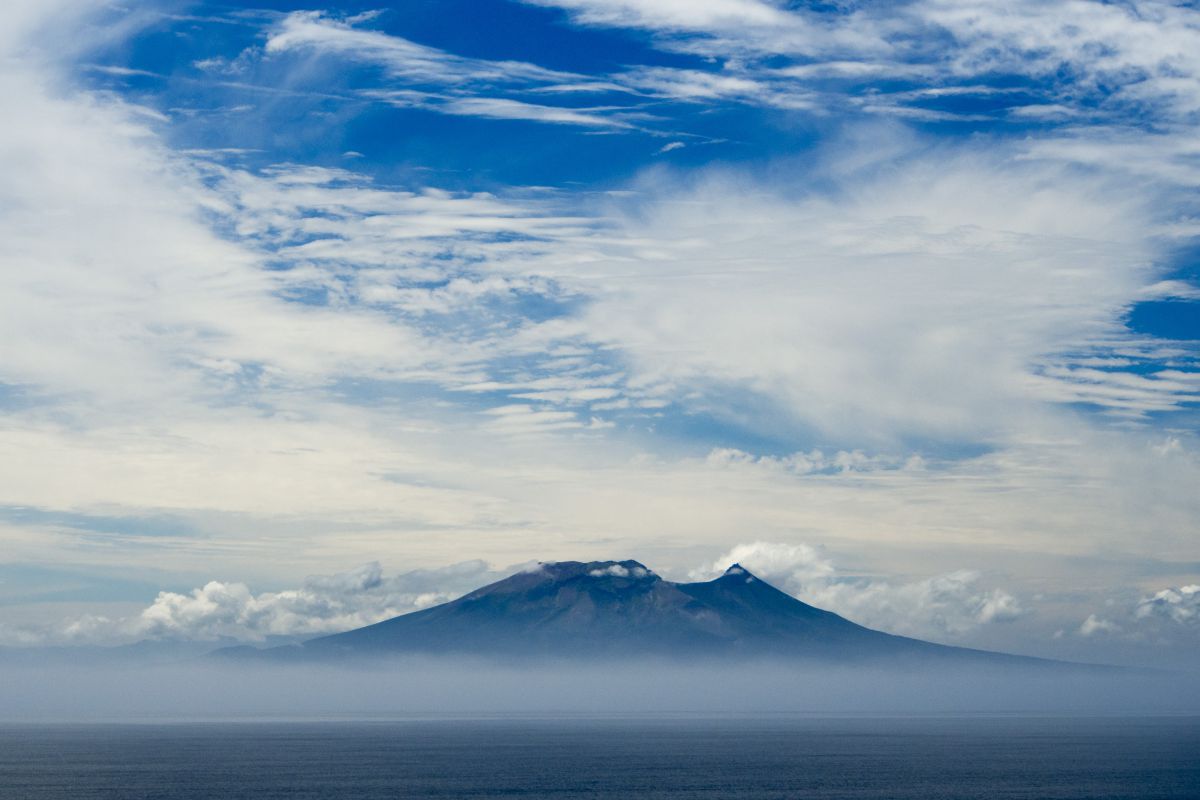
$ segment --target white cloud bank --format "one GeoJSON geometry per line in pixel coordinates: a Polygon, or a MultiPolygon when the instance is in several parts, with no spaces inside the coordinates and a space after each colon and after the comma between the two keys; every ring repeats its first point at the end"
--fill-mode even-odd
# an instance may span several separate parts
{"type": "Polygon", "coordinates": [[[308,578],[299,589],[253,594],[245,584],[212,581],[186,595],[163,591],[132,625],[138,635],[150,638],[214,639],[228,637],[244,640],[260,640],[269,636],[305,636],[349,630],[453,599],[458,587],[484,581],[489,573],[486,563],[474,560],[435,571],[420,571],[384,579],[380,563],[373,562],[349,572],[308,578]]]}
{"type": "Polygon", "coordinates": [[[1162,590],[1139,602],[1135,614],[1138,619],[1159,618],[1183,625],[1195,625],[1200,623],[1200,585],[1191,584],[1178,587],[1173,587],[1162,590]]]}
{"type": "Polygon", "coordinates": [[[1176,644],[1194,640],[1196,629],[1200,622],[1200,585],[1189,584],[1161,589],[1132,603],[1110,599],[1102,612],[1090,614],[1078,628],[1077,633],[1084,638],[1111,637],[1134,641],[1150,641],[1160,644],[1176,644]]]}
{"type": "Polygon", "coordinates": [[[735,563],[804,601],[846,617],[860,624],[898,634],[954,640],[982,625],[1015,621],[1027,612],[1016,598],[1001,588],[986,589],[980,586],[982,575],[975,570],[960,570],[900,584],[886,579],[849,576],[839,572],[832,561],[818,549],[806,544],[790,544],[759,541],[735,546],[707,567],[692,573],[696,578],[708,578],[735,563]]]}
{"type": "Polygon", "coordinates": [[[119,618],[84,615],[59,626],[7,631],[9,644],[110,644],[114,642],[148,640],[208,641],[229,640],[259,642],[272,637],[309,637],[357,628],[451,600],[501,576],[482,561],[470,561],[430,570],[419,570],[387,577],[377,561],[346,572],[307,577],[299,588],[255,593],[244,583],[212,580],[187,593],[161,591],[151,604],[134,616],[119,618]]]}

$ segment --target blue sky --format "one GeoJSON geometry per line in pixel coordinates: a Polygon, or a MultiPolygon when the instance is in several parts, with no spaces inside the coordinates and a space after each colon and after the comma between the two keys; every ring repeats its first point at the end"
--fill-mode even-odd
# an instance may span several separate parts
{"type": "Polygon", "coordinates": [[[705,576],[733,556],[802,597],[886,630],[1047,655],[1177,662],[1195,655],[1200,619],[1196,415],[1200,392],[1200,275],[1197,219],[1200,11],[1174,2],[776,4],[767,0],[487,0],[325,5],[56,2],[6,9],[4,93],[18,122],[0,135],[4,342],[1,358],[0,638],[9,643],[123,641],[142,636],[261,638],[335,629],[428,604],[532,559],[637,557],[671,577],[705,576]]]}

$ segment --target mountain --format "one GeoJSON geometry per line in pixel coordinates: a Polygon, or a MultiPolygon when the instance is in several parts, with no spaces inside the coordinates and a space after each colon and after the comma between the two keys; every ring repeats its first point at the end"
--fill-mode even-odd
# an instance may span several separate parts
{"type": "Polygon", "coordinates": [[[459,655],[509,659],[542,659],[660,657],[694,660],[773,658],[827,662],[920,662],[1033,665],[1057,662],[944,646],[876,631],[795,599],[735,564],[719,577],[708,582],[680,583],[668,582],[637,561],[547,562],[474,591],[454,601],[339,634],[312,639],[300,645],[250,653],[245,647],[222,654],[280,658],[337,659],[396,654],[459,655]]]}

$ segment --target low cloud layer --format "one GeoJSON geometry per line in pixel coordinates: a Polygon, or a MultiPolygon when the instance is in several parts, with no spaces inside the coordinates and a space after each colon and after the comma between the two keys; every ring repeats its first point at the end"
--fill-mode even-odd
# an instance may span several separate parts
{"type": "MultiPolygon", "coordinates": [[[[352,629],[449,601],[515,570],[496,570],[479,560],[385,577],[379,562],[368,563],[350,571],[306,578],[300,588],[257,592],[244,583],[213,580],[186,593],[163,591],[137,615],[115,619],[85,615],[56,628],[25,632],[25,643],[104,643],[140,640],[206,641],[229,640],[258,642],[275,637],[302,638],[352,629]]],[[[690,579],[709,580],[736,562],[806,602],[837,612],[861,624],[894,633],[954,640],[984,624],[1013,621],[1026,612],[1017,599],[1003,590],[982,588],[980,572],[960,570],[908,583],[899,583],[842,574],[827,555],[810,545],[756,542],[736,546],[712,563],[691,572],[690,579]]],[[[617,563],[606,574],[627,575],[630,571],[617,563]]]]}
{"type": "MultiPolygon", "coordinates": [[[[1074,627],[1053,632],[1054,621],[1039,618],[1047,599],[1041,595],[1022,598],[995,582],[995,577],[976,569],[957,569],[925,577],[897,580],[845,569],[825,549],[807,544],[757,541],[735,546],[717,558],[681,576],[688,580],[710,580],[735,562],[797,598],[871,628],[934,641],[1005,650],[1016,640],[1000,629],[1019,621],[1027,641],[1041,641],[1026,652],[1076,660],[1089,660],[1087,647],[1110,646],[1119,661],[1138,662],[1129,648],[1150,643],[1180,651],[1170,662],[1184,657],[1200,620],[1200,585],[1183,585],[1124,600],[1115,597],[1074,627]]],[[[99,645],[157,642],[167,647],[156,659],[202,652],[195,647],[215,642],[280,643],[353,629],[451,600],[530,565],[497,569],[479,560],[387,576],[377,561],[344,572],[307,577],[298,588],[260,592],[243,582],[211,580],[187,592],[162,591],[140,611],[122,616],[84,614],[56,623],[0,628],[0,646],[99,645]]],[[[616,576],[630,571],[617,564],[607,571],[616,576]]]]}
{"type": "Polygon", "coordinates": [[[299,589],[253,594],[245,584],[212,581],[186,595],[163,591],[133,624],[137,633],[150,638],[214,639],[227,637],[253,641],[275,635],[306,636],[352,629],[453,599],[464,584],[484,581],[489,573],[486,563],[473,560],[438,570],[421,570],[384,579],[380,563],[373,562],[346,573],[309,577],[299,589]]]}
{"type": "Polygon", "coordinates": [[[1132,602],[1110,601],[1104,610],[1088,615],[1075,632],[1085,638],[1114,638],[1132,641],[1150,641],[1160,644],[1170,644],[1181,639],[1191,639],[1200,625],[1200,585],[1190,584],[1177,587],[1168,587],[1132,602]]]}
{"type": "Polygon", "coordinates": [[[1168,620],[1177,624],[1196,625],[1200,622],[1200,585],[1193,584],[1175,588],[1168,588],[1158,592],[1152,596],[1144,599],[1138,604],[1136,615],[1139,619],[1155,618],[1168,620]]]}
{"type": "Polygon", "coordinates": [[[954,639],[982,625],[1010,622],[1027,613],[1017,598],[1000,588],[985,588],[979,571],[963,569],[905,583],[844,574],[821,550],[806,544],[754,542],[736,546],[695,575],[702,578],[717,573],[732,563],[737,563],[808,603],[837,613],[861,624],[893,633],[924,637],[954,639]]]}
{"type": "Polygon", "coordinates": [[[435,569],[414,571],[386,577],[379,562],[369,563],[347,572],[307,577],[299,588],[256,593],[244,583],[213,580],[187,593],[161,591],[152,603],[135,616],[115,619],[88,615],[71,620],[61,627],[24,632],[24,643],[107,643],[142,640],[216,641],[230,639],[252,643],[274,637],[308,637],[352,629],[448,601],[500,576],[478,559],[435,569]]]}

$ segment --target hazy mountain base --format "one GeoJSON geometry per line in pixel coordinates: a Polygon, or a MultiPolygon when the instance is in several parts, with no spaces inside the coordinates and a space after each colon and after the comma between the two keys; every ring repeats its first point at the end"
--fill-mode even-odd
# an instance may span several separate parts
{"type": "Polygon", "coordinates": [[[1200,676],[1174,673],[929,667],[886,670],[866,667],[815,667],[773,662],[749,662],[690,666],[651,660],[595,664],[508,665],[459,659],[404,657],[349,668],[326,665],[192,662],[170,665],[120,667],[110,664],[0,664],[0,720],[181,719],[267,717],[358,717],[439,714],[651,713],[738,714],[807,713],[930,714],[958,713],[1169,714],[1200,713],[1200,676]]]}
{"type": "Polygon", "coordinates": [[[873,630],[799,600],[734,564],[712,581],[681,583],[666,581],[638,561],[545,562],[478,589],[452,601],[362,627],[288,646],[263,650],[243,646],[219,651],[218,657],[256,660],[353,664],[401,655],[480,658],[507,663],[584,662],[665,659],[687,664],[771,659],[786,663],[795,662],[922,669],[932,666],[1007,668],[1052,668],[1061,662],[942,645],[873,630]]]}

